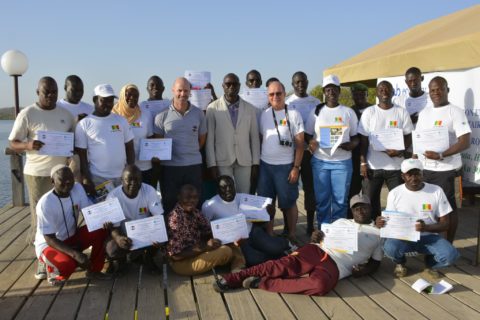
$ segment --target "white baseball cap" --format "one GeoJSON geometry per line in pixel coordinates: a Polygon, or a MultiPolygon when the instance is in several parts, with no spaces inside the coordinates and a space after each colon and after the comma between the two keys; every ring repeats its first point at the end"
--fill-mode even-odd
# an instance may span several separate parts
{"type": "Polygon", "coordinates": [[[106,97],[110,97],[112,96],[116,98],[118,98],[115,94],[113,88],[110,84],[99,84],[101,85],[97,85],[94,89],[94,96],[106,97]]]}
{"type": "Polygon", "coordinates": [[[402,173],[406,173],[409,171],[413,169],[423,170],[423,166],[421,161],[417,159],[414,159],[410,158],[412,159],[407,159],[402,162],[401,165],[401,171],[402,173]]]}
{"type": "Polygon", "coordinates": [[[329,75],[323,78],[323,82],[322,87],[325,87],[329,85],[334,85],[340,87],[340,81],[338,77],[338,76],[331,74],[333,75],[329,75]]]}
{"type": "Polygon", "coordinates": [[[54,174],[58,171],[64,168],[70,168],[64,164],[58,164],[53,167],[52,168],[50,172],[50,177],[53,178],[54,174]]]}

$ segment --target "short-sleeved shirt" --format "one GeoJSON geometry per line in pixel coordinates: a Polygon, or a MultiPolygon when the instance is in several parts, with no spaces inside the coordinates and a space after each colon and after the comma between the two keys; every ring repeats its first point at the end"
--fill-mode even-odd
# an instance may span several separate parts
{"type": "Polygon", "coordinates": [[[381,261],[383,257],[382,241],[380,237],[380,230],[372,224],[360,224],[348,219],[339,219],[332,223],[335,225],[342,225],[346,226],[353,225],[357,227],[358,233],[358,250],[351,254],[330,249],[323,248],[328,254],[336,263],[339,270],[339,280],[352,274],[352,268],[356,265],[366,263],[371,258],[377,261],[381,261]]]}
{"type": "Polygon", "coordinates": [[[165,110],[157,115],[154,122],[154,133],[159,134],[165,138],[172,138],[172,159],[163,161],[163,165],[170,166],[185,166],[201,164],[202,160],[199,144],[199,136],[207,134],[206,120],[202,110],[190,104],[189,108],[184,115],[180,113],[171,105],[165,110]]]}
{"type": "MultiPolygon", "coordinates": [[[[205,201],[202,206],[202,213],[207,219],[209,221],[230,217],[237,214],[242,213],[239,208],[240,204],[240,200],[242,195],[241,193],[237,193],[234,200],[230,202],[225,201],[218,195],[216,195],[210,199],[205,201]]],[[[247,222],[247,227],[250,233],[252,227],[252,223],[247,222]]]]}
{"type": "MultiPolygon", "coordinates": [[[[315,129],[322,126],[348,126],[348,135],[351,137],[357,135],[357,130],[358,120],[354,110],[348,107],[341,105],[331,108],[325,105],[320,110],[318,116],[314,114],[316,110],[312,110],[309,116],[305,130],[306,133],[313,136],[318,142],[319,138],[315,129]]],[[[331,148],[320,148],[319,146],[313,156],[320,160],[329,161],[341,161],[350,159],[352,155],[351,151],[348,151],[341,148],[337,148],[332,156],[331,154],[330,156],[331,148]]]]}
{"type": "Polygon", "coordinates": [[[75,183],[70,193],[70,196],[65,198],[59,197],[53,192],[53,189],[42,196],[37,204],[36,210],[37,216],[37,228],[35,240],[35,251],[38,258],[44,250],[48,246],[43,235],[51,234],[55,234],[56,238],[62,241],[67,239],[75,234],[77,229],[77,223],[79,215],[81,209],[90,205],[90,202],[83,188],[79,183],[75,183]]]}
{"type": "Polygon", "coordinates": [[[314,110],[317,105],[321,103],[319,99],[308,94],[306,97],[298,97],[295,93],[286,98],[285,102],[288,106],[288,110],[295,110],[300,113],[303,120],[304,126],[305,127],[307,123],[308,118],[312,110],[314,110]]]}
{"type": "Polygon", "coordinates": [[[270,107],[262,112],[260,123],[260,132],[262,136],[261,156],[261,160],[269,164],[275,165],[288,164],[292,163],[294,160],[294,153],[295,149],[294,144],[296,135],[304,132],[303,120],[300,114],[294,110],[287,110],[290,126],[289,128],[286,117],[285,109],[274,111],[278,127],[279,136],[275,127],[272,110],[274,108],[270,107]],[[293,146],[280,145],[280,138],[284,141],[292,142],[293,146]]]}
{"type": "Polygon", "coordinates": [[[140,104],[140,108],[142,112],[146,111],[150,112],[152,117],[152,121],[155,119],[156,115],[167,109],[171,103],[172,102],[168,99],[164,99],[160,100],[152,100],[142,101],[140,104]]]}
{"type": "MultiPolygon", "coordinates": [[[[436,224],[439,218],[452,212],[452,209],[446,196],[442,188],[434,184],[424,183],[424,187],[420,190],[416,191],[411,191],[403,184],[390,191],[387,198],[387,203],[386,210],[391,211],[403,212],[417,215],[418,219],[422,219],[427,224],[436,224]]],[[[422,234],[428,234],[428,232],[422,232],[422,234]]]]}
{"type": "Polygon", "coordinates": [[[178,203],[168,216],[168,224],[167,228],[169,241],[168,240],[167,250],[168,254],[172,256],[180,253],[186,249],[190,249],[195,245],[212,237],[211,227],[208,221],[197,208],[192,213],[186,213],[178,203]]]}
{"type": "Polygon", "coordinates": [[[76,121],[77,121],[78,117],[78,115],[83,114],[89,115],[90,114],[94,111],[94,107],[91,105],[82,101],[81,101],[77,104],[73,104],[63,99],[62,99],[58,101],[57,102],[57,106],[60,106],[64,108],[70,112],[76,121]]]}
{"type": "MultiPolygon", "coordinates": [[[[362,113],[358,128],[358,133],[368,137],[377,131],[385,129],[402,129],[404,135],[412,134],[413,128],[409,113],[403,108],[395,105],[387,110],[382,109],[377,105],[369,107],[362,113]]],[[[405,159],[402,157],[390,157],[384,152],[373,150],[371,143],[368,149],[367,159],[368,165],[370,169],[396,170],[400,170],[401,162],[405,159]]]]}
{"type": "Polygon", "coordinates": [[[150,160],[139,160],[140,148],[140,140],[149,137],[153,135],[153,122],[150,112],[146,111],[146,112],[142,111],[139,118],[130,123],[131,130],[134,136],[135,163],[139,168],[140,170],[145,171],[151,169],[152,165],[150,160]]]}
{"type": "MultiPolygon", "coordinates": [[[[36,103],[22,110],[18,115],[15,121],[11,132],[8,138],[9,141],[17,140],[26,142],[38,139],[37,134],[38,130],[45,131],[73,132],[74,128],[74,120],[70,112],[63,108],[58,106],[51,110],[45,110],[40,108],[36,103]]],[[[50,171],[53,166],[60,164],[66,164],[66,158],[64,157],[41,155],[35,150],[30,151],[26,151],[26,160],[24,168],[24,173],[28,175],[46,177],[50,176],[50,171]]]]}
{"type": "Polygon", "coordinates": [[[424,109],[424,108],[433,106],[432,101],[431,101],[427,92],[424,92],[421,96],[417,97],[412,97],[408,94],[399,96],[393,98],[393,103],[401,107],[405,108],[410,115],[418,113],[424,109]]]}
{"type": "Polygon", "coordinates": [[[126,164],[126,155],[125,144],[135,138],[126,119],[119,115],[112,113],[105,117],[99,117],[92,114],[81,120],[77,125],[75,133],[75,146],[82,149],[87,149],[90,170],[91,174],[105,178],[119,178],[126,164]]]}
{"type": "MultiPolygon", "coordinates": [[[[433,107],[425,108],[419,115],[416,130],[422,130],[434,128],[445,127],[448,129],[449,141],[450,146],[451,146],[458,142],[459,137],[468,133],[472,133],[466,116],[464,110],[451,104],[447,105],[442,107],[433,107]]],[[[418,158],[422,161],[425,169],[435,171],[446,171],[459,169],[462,165],[461,154],[457,153],[458,154],[446,157],[441,161],[426,159],[423,154],[418,154],[418,158]]]]}
{"type": "Polygon", "coordinates": [[[118,199],[126,218],[123,222],[115,224],[117,227],[121,225],[123,231],[125,232],[125,228],[124,226],[125,222],[144,218],[157,215],[162,215],[164,211],[161,203],[161,199],[154,188],[148,184],[142,183],[141,187],[136,198],[132,199],[126,196],[121,186],[117,187],[107,194],[107,199],[116,198],[118,199]]]}

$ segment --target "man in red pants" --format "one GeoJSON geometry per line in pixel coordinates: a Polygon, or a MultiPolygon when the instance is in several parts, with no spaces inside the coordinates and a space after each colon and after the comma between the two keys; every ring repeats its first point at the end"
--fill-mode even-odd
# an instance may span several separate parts
{"type": "Polygon", "coordinates": [[[37,212],[37,229],[35,241],[36,254],[39,260],[35,279],[47,279],[50,284],[57,285],[68,279],[78,266],[86,270],[86,276],[92,279],[107,280],[112,277],[101,272],[104,264],[105,256],[104,242],[107,234],[103,228],[89,233],[86,226],[77,227],[80,209],[90,204],[82,185],[74,182],[74,177],[70,168],[64,165],[57,165],[52,168],[51,174],[53,189],[46,193],[39,201],[36,208],[37,212]],[[81,251],[92,247],[90,258],[81,251]]]}
{"type": "Polygon", "coordinates": [[[334,288],[338,280],[351,275],[358,277],[374,272],[379,266],[382,258],[382,244],[379,234],[379,230],[372,224],[370,200],[365,195],[357,195],[351,198],[350,204],[353,214],[354,220],[339,219],[332,224],[339,225],[357,224],[358,232],[358,250],[351,254],[330,249],[323,249],[321,243],[325,235],[320,231],[312,232],[311,243],[304,246],[290,255],[276,260],[271,260],[236,273],[227,274],[213,283],[214,289],[218,292],[224,292],[230,289],[241,287],[250,288],[260,288],[268,291],[284,293],[300,293],[308,295],[324,295],[334,288]]]}

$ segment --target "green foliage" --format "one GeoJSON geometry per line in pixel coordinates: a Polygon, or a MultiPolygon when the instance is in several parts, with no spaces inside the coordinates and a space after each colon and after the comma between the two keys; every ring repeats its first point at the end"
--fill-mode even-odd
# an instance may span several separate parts
{"type": "MultiPolygon", "coordinates": [[[[353,105],[353,100],[351,96],[350,88],[348,87],[341,87],[341,90],[339,99],[339,103],[346,106],[349,106],[353,105]]],[[[317,98],[321,101],[323,102],[323,92],[321,84],[316,86],[311,89],[310,94],[311,95],[317,98]]],[[[376,89],[374,88],[369,88],[368,91],[368,102],[372,105],[376,103],[376,89]]]]}

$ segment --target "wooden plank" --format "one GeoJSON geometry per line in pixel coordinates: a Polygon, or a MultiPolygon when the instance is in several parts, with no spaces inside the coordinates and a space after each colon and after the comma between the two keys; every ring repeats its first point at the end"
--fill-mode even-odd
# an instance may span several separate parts
{"type": "MultiPolygon", "coordinates": [[[[472,275],[467,273],[461,269],[456,267],[450,267],[442,269],[442,273],[444,273],[448,278],[453,280],[458,283],[463,285],[478,294],[480,294],[480,279],[472,276],[472,275]]],[[[480,268],[475,268],[479,275],[480,273],[480,268]]]]}
{"type": "Polygon", "coordinates": [[[262,315],[255,302],[249,290],[239,289],[240,290],[235,290],[224,293],[224,297],[226,301],[231,315],[234,320],[253,319],[262,319],[262,315]]]}
{"type": "MultiPolygon", "coordinates": [[[[20,210],[11,216],[0,224],[0,235],[2,235],[6,232],[8,231],[16,224],[27,217],[30,219],[29,214],[30,216],[29,210],[28,212],[26,208],[21,210],[20,210]]],[[[19,208],[13,208],[12,211],[16,211],[14,210],[19,208]]]]}
{"type": "Polygon", "coordinates": [[[192,292],[191,283],[190,277],[179,276],[172,271],[171,268],[168,268],[168,297],[170,309],[170,319],[199,319],[195,303],[192,292]]]}
{"type": "Polygon", "coordinates": [[[50,285],[47,281],[41,281],[40,284],[33,293],[27,300],[20,311],[15,320],[27,320],[32,319],[32,315],[36,315],[39,319],[43,319],[56,297],[58,292],[62,288],[58,286],[56,287],[50,285]]]}
{"type": "Polygon", "coordinates": [[[137,307],[139,319],[145,319],[149,320],[164,319],[165,309],[164,293],[164,289],[162,285],[162,275],[152,273],[143,269],[142,276],[138,294],[138,303],[137,307]]]}
{"type": "Polygon", "coordinates": [[[124,274],[117,278],[115,285],[112,291],[112,295],[110,307],[108,312],[110,319],[117,319],[128,318],[130,319],[134,317],[135,309],[135,303],[136,293],[139,276],[139,265],[134,264],[130,264],[129,267],[128,273],[124,274]]]}
{"type": "Polygon", "coordinates": [[[27,247],[7,268],[0,274],[0,296],[3,296],[9,289],[22,275],[31,265],[36,258],[34,253],[31,247],[27,247]]]}
{"type": "MultiPolygon", "coordinates": [[[[24,302],[26,298],[24,297],[16,296],[18,297],[11,297],[1,298],[0,301],[0,308],[1,312],[0,315],[0,319],[5,320],[10,319],[14,319],[15,315],[24,302]]],[[[32,319],[31,316],[30,319],[32,319]]]]}
{"type": "Polygon", "coordinates": [[[2,224],[9,220],[10,219],[16,217],[21,211],[25,209],[25,207],[11,207],[10,209],[5,211],[4,213],[0,214],[0,224],[2,224]]]}
{"type": "Polygon", "coordinates": [[[31,264],[29,266],[18,279],[4,294],[4,296],[29,296],[36,288],[39,284],[40,280],[37,280],[34,276],[36,269],[36,261],[30,260],[31,264]]]}
{"type": "Polygon", "coordinates": [[[99,319],[103,319],[106,311],[108,302],[110,297],[110,293],[114,284],[114,280],[107,281],[95,280],[91,280],[88,285],[78,312],[77,319],[86,320],[99,319]]]}
{"type": "Polygon", "coordinates": [[[358,313],[362,318],[371,320],[376,319],[382,320],[385,319],[394,319],[390,315],[372,300],[368,297],[355,286],[346,279],[344,279],[339,281],[335,289],[334,289],[336,293],[358,313]]]}
{"type": "Polygon", "coordinates": [[[25,229],[23,233],[19,235],[15,241],[7,247],[4,251],[0,253],[0,272],[4,272],[3,271],[21,252],[27,248],[27,245],[25,241],[28,232],[27,230],[29,229],[25,229]]]}
{"type": "MultiPolygon", "coordinates": [[[[18,238],[23,232],[29,228],[29,226],[30,222],[29,217],[25,217],[20,221],[10,228],[8,231],[1,235],[0,240],[0,253],[2,252],[18,238]]],[[[24,243],[26,243],[25,241],[24,239],[24,243]]]]}
{"type": "Polygon", "coordinates": [[[260,289],[252,289],[251,292],[257,304],[265,318],[270,319],[290,319],[294,318],[294,316],[279,294],[270,292],[260,289]]]}
{"type": "Polygon", "coordinates": [[[336,320],[353,319],[351,320],[361,319],[357,313],[341,298],[333,291],[324,296],[311,296],[312,300],[316,303],[327,316],[330,319],[336,320]]]}
{"type": "Polygon", "coordinates": [[[197,300],[199,308],[200,316],[203,319],[228,319],[229,317],[226,307],[224,303],[221,295],[216,292],[212,289],[212,283],[214,279],[213,275],[209,274],[193,276],[193,286],[197,300]]]}
{"type": "Polygon", "coordinates": [[[1,215],[6,212],[10,209],[14,207],[13,206],[12,203],[9,203],[4,206],[5,207],[0,208],[0,215],[1,215]]]}
{"type": "Polygon", "coordinates": [[[312,319],[329,319],[311,298],[308,296],[297,294],[281,294],[283,299],[293,313],[297,319],[303,319],[307,320],[312,319]]]}

